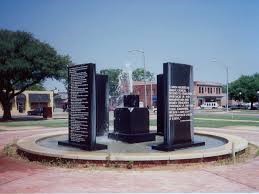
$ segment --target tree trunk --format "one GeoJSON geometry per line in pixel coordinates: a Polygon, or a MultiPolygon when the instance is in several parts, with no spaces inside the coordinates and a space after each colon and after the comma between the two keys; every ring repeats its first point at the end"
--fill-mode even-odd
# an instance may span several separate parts
{"type": "Polygon", "coordinates": [[[12,119],[11,114],[11,108],[12,104],[9,100],[5,100],[7,101],[2,102],[3,110],[4,111],[3,114],[3,119],[4,121],[9,120],[11,120],[12,119]]]}
{"type": "Polygon", "coordinates": [[[251,101],[251,110],[255,109],[253,107],[253,101],[251,101]]]}

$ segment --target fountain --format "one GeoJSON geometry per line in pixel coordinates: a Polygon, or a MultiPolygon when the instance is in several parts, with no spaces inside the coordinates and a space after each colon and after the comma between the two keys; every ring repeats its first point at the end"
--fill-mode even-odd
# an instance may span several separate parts
{"type": "Polygon", "coordinates": [[[134,143],[150,141],[155,141],[155,133],[149,133],[149,112],[147,108],[139,108],[139,95],[132,95],[133,89],[132,72],[129,64],[126,64],[126,70],[121,73],[119,77],[119,84],[118,89],[119,87],[120,94],[119,101],[120,99],[119,107],[115,109],[114,114],[114,131],[108,135],[109,138],[129,143],[134,143]],[[123,99],[123,103],[121,103],[121,99],[123,99]],[[122,105],[120,105],[123,104],[123,108],[122,105]]]}
{"type": "Polygon", "coordinates": [[[160,77],[158,85],[162,86],[159,99],[160,103],[159,111],[164,114],[158,115],[159,126],[158,131],[160,135],[155,138],[155,134],[149,132],[149,113],[147,108],[139,108],[139,95],[132,95],[132,83],[130,65],[126,66],[126,70],[120,76],[120,100],[120,104],[114,112],[114,131],[108,134],[109,138],[104,134],[107,127],[107,114],[100,114],[101,110],[105,112],[105,102],[103,93],[96,94],[96,90],[100,89],[99,85],[104,87],[107,82],[106,77],[96,79],[95,64],[87,64],[77,65],[69,67],[69,128],[68,132],[62,131],[57,131],[26,137],[18,140],[17,143],[18,152],[32,160],[53,159],[58,159],[71,160],[80,162],[84,161],[89,162],[122,162],[135,161],[147,163],[148,162],[159,165],[159,162],[178,161],[197,161],[215,158],[216,160],[220,157],[227,157],[234,153],[239,152],[247,148],[248,142],[243,138],[225,134],[196,130],[194,135],[192,119],[191,95],[192,89],[192,67],[188,65],[167,63],[164,66],[164,73],[160,77]],[[174,153],[170,151],[177,149],[174,153]],[[231,145],[235,145],[234,149],[231,145]]]}

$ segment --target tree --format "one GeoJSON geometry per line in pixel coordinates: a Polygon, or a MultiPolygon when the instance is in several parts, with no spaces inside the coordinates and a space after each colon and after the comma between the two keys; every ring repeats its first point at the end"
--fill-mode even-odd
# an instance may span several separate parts
{"type": "Polygon", "coordinates": [[[238,79],[230,83],[229,90],[230,97],[235,100],[242,100],[246,102],[251,102],[251,109],[253,109],[253,103],[256,102],[257,98],[257,91],[259,91],[259,74],[257,73],[251,76],[243,75],[238,79]]]}
{"type": "Polygon", "coordinates": [[[38,83],[40,84],[36,84],[28,88],[28,90],[35,91],[46,91],[45,87],[41,84],[43,83],[38,83]]]}
{"type": "Polygon", "coordinates": [[[222,93],[226,93],[227,91],[227,87],[225,83],[222,87],[222,93]]]}
{"type": "Polygon", "coordinates": [[[47,78],[54,78],[60,80],[66,76],[67,72],[67,66],[70,62],[69,56],[63,56],[57,53],[54,48],[47,44],[33,37],[31,33],[20,31],[0,30],[0,102],[2,105],[4,112],[3,116],[3,120],[7,120],[11,119],[11,111],[12,99],[30,87],[31,87],[42,82],[47,78]]]}
{"type": "Polygon", "coordinates": [[[119,82],[119,76],[122,72],[122,70],[120,69],[102,69],[104,70],[100,70],[100,74],[107,75],[108,75],[108,79],[109,91],[109,95],[112,96],[117,96],[118,94],[118,90],[117,90],[119,82]]]}
{"type": "MultiPolygon", "coordinates": [[[[133,81],[144,81],[144,68],[139,68],[135,69],[132,73],[132,77],[133,81]]],[[[146,81],[153,81],[154,79],[154,74],[149,71],[146,71],[146,81]]]]}

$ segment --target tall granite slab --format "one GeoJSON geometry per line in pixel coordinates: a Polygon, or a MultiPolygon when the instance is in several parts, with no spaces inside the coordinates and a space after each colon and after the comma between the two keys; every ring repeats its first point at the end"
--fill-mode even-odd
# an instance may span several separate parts
{"type": "Polygon", "coordinates": [[[164,93],[163,86],[164,88],[163,79],[163,74],[159,74],[158,76],[157,74],[157,135],[164,135],[164,120],[163,122],[164,114],[164,93]]]}
{"type": "Polygon", "coordinates": [[[69,80],[68,91],[68,99],[69,121],[69,128],[68,141],[59,141],[58,144],[61,145],[77,147],[88,151],[94,150],[107,149],[107,145],[97,144],[96,141],[96,71],[95,64],[90,63],[86,64],[74,65],[68,67],[68,76],[69,80]]]}
{"type": "Polygon", "coordinates": [[[108,107],[109,93],[108,80],[108,76],[106,75],[96,74],[96,117],[97,123],[96,121],[97,134],[95,135],[99,136],[103,136],[109,129],[109,111],[108,107]]]}
{"type": "Polygon", "coordinates": [[[164,140],[163,144],[152,146],[153,149],[164,151],[172,151],[176,149],[194,146],[200,146],[205,144],[205,142],[194,142],[194,137],[193,118],[193,107],[192,103],[193,89],[193,67],[190,65],[175,63],[163,63],[163,104],[164,116],[163,120],[164,130],[164,140]]]}

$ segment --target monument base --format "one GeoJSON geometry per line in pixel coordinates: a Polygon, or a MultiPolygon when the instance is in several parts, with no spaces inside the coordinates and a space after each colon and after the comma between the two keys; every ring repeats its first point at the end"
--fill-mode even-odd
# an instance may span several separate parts
{"type": "Polygon", "coordinates": [[[163,133],[159,131],[157,131],[156,135],[160,136],[164,136],[164,133],[163,133]]]}
{"type": "Polygon", "coordinates": [[[113,132],[108,134],[108,138],[121,141],[123,142],[132,143],[137,143],[151,141],[155,141],[156,135],[155,133],[141,133],[133,134],[119,133],[113,132]]]}
{"type": "Polygon", "coordinates": [[[89,151],[102,150],[107,149],[108,147],[107,145],[101,144],[94,144],[93,146],[78,144],[79,143],[70,142],[67,140],[63,141],[58,141],[58,145],[67,146],[75,147],[78,148],[89,151]]]}
{"type": "Polygon", "coordinates": [[[156,145],[152,146],[152,149],[156,150],[170,152],[168,151],[173,151],[177,149],[185,148],[190,147],[201,146],[205,145],[205,142],[187,142],[189,143],[175,144],[170,145],[164,144],[156,145]]]}

